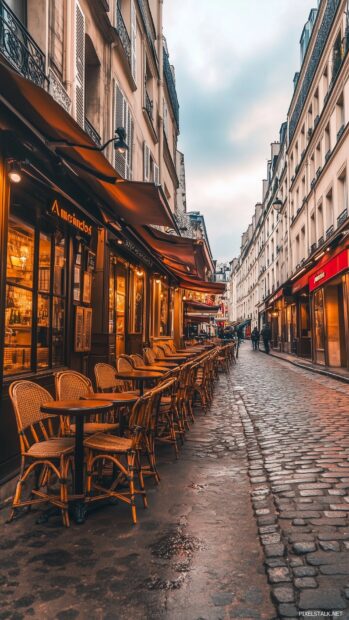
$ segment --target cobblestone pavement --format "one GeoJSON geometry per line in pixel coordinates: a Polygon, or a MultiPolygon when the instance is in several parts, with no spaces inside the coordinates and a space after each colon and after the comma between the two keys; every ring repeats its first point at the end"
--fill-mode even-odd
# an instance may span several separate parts
{"type": "Polygon", "coordinates": [[[349,386],[298,368],[259,352],[253,352],[246,341],[241,350],[238,364],[232,374],[234,389],[245,431],[250,465],[249,472],[253,488],[252,497],[273,598],[278,606],[279,618],[316,617],[349,619],[349,386]]]}
{"type": "MultiPolygon", "coordinates": [[[[229,377],[221,376],[215,392],[214,402],[206,417],[199,414],[187,438],[178,461],[174,461],[169,447],[160,449],[161,484],[156,488],[151,481],[147,481],[149,510],[139,509],[139,524],[132,526],[128,507],[124,505],[108,506],[91,514],[83,526],[73,525],[66,531],[57,519],[40,526],[35,523],[37,515],[33,512],[8,525],[0,525],[0,619],[20,620],[30,618],[45,620],[226,620],[231,618],[269,620],[277,618],[264,566],[264,560],[251,500],[251,484],[248,474],[247,449],[242,420],[249,434],[249,423],[239,390],[234,383],[236,377],[244,384],[250,383],[255,370],[247,367],[251,361],[243,354],[238,365],[229,377]]],[[[266,484],[258,484],[265,477],[262,460],[260,455],[251,465],[257,490],[253,497],[260,498],[257,510],[264,510],[266,484]]],[[[269,524],[274,522],[268,514],[263,531],[264,541],[269,540],[268,553],[275,556],[277,534],[269,524]]],[[[277,442],[270,444],[270,450],[280,454],[277,442]]],[[[287,499],[291,509],[295,510],[292,499],[287,499]]],[[[345,544],[336,537],[335,546],[345,544]]],[[[272,565],[278,565],[282,560],[272,560],[272,565]]],[[[272,437],[278,434],[276,422],[272,437]]],[[[340,523],[344,519],[340,510],[340,523]]]]}

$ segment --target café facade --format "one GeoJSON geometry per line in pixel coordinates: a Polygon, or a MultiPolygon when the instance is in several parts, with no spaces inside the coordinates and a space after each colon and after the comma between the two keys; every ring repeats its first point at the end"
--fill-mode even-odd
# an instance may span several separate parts
{"type": "Polygon", "coordinates": [[[317,364],[327,367],[349,369],[349,246],[348,231],[344,226],[329,245],[311,259],[285,284],[266,301],[266,317],[272,329],[274,349],[308,359],[317,364]]]}
{"type": "Polygon", "coordinates": [[[203,284],[206,260],[203,244],[190,239],[180,238],[171,211],[161,188],[151,183],[124,181],[76,122],[43,90],[0,63],[0,80],[7,84],[0,96],[0,405],[0,482],[12,477],[18,465],[18,439],[15,421],[7,390],[14,379],[24,378],[34,380],[53,393],[55,371],[66,367],[77,370],[92,377],[94,364],[102,360],[114,364],[121,353],[141,353],[143,348],[157,339],[172,338],[179,345],[183,335],[183,291],[189,280],[192,289],[203,284]],[[165,227],[172,235],[161,232],[165,227]]]}

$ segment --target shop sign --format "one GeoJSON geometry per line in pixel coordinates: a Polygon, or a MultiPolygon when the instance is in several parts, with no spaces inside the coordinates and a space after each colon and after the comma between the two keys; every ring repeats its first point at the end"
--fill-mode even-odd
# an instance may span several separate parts
{"type": "Polygon", "coordinates": [[[314,273],[309,279],[309,290],[311,291],[317,288],[344,270],[349,268],[349,253],[347,249],[346,249],[334,257],[321,267],[321,269],[314,273]]]}
{"type": "Polygon", "coordinates": [[[282,297],[283,293],[283,288],[282,288],[274,294],[268,301],[269,304],[273,304],[276,300],[282,297]]]}
{"type": "Polygon", "coordinates": [[[64,208],[60,206],[60,205],[57,199],[55,199],[52,205],[51,209],[51,213],[55,215],[62,220],[66,222],[79,230],[85,234],[92,235],[92,225],[88,224],[85,219],[81,219],[77,217],[75,213],[71,213],[64,208]]]}

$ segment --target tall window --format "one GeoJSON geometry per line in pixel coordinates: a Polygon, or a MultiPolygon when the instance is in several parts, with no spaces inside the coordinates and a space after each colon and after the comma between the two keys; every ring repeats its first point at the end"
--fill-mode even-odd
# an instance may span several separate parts
{"type": "Polygon", "coordinates": [[[125,153],[121,153],[115,150],[114,160],[114,164],[117,171],[126,179],[131,180],[132,178],[133,154],[134,123],[129,104],[119,86],[115,83],[114,112],[114,126],[115,130],[120,127],[124,127],[126,134],[126,141],[128,148],[125,153]]]}
{"type": "Polygon", "coordinates": [[[51,65],[56,71],[60,78],[63,79],[64,61],[64,26],[65,4],[65,0],[50,0],[49,5],[49,33],[50,39],[49,44],[51,65]]]}
{"type": "Polygon", "coordinates": [[[337,188],[338,216],[344,213],[348,206],[347,188],[347,184],[346,169],[344,169],[338,177],[337,188]]]}
{"type": "Polygon", "coordinates": [[[9,375],[63,365],[65,360],[65,324],[66,302],[66,239],[60,232],[54,234],[36,230],[11,214],[9,225],[7,257],[7,272],[5,323],[4,374],[9,375]]]}
{"type": "Polygon", "coordinates": [[[327,193],[326,198],[326,236],[328,236],[332,234],[334,222],[333,196],[333,194],[332,189],[327,193]]]}

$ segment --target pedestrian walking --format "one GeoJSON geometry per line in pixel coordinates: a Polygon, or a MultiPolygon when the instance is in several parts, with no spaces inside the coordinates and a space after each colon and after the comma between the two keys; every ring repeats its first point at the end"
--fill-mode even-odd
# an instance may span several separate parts
{"type": "Polygon", "coordinates": [[[270,346],[271,336],[272,338],[271,330],[269,324],[265,324],[261,330],[261,334],[264,344],[265,351],[268,355],[270,351],[270,346]]]}
{"type": "Polygon", "coordinates": [[[259,350],[259,343],[260,333],[257,327],[258,326],[255,326],[251,334],[251,338],[253,350],[259,350]]]}

